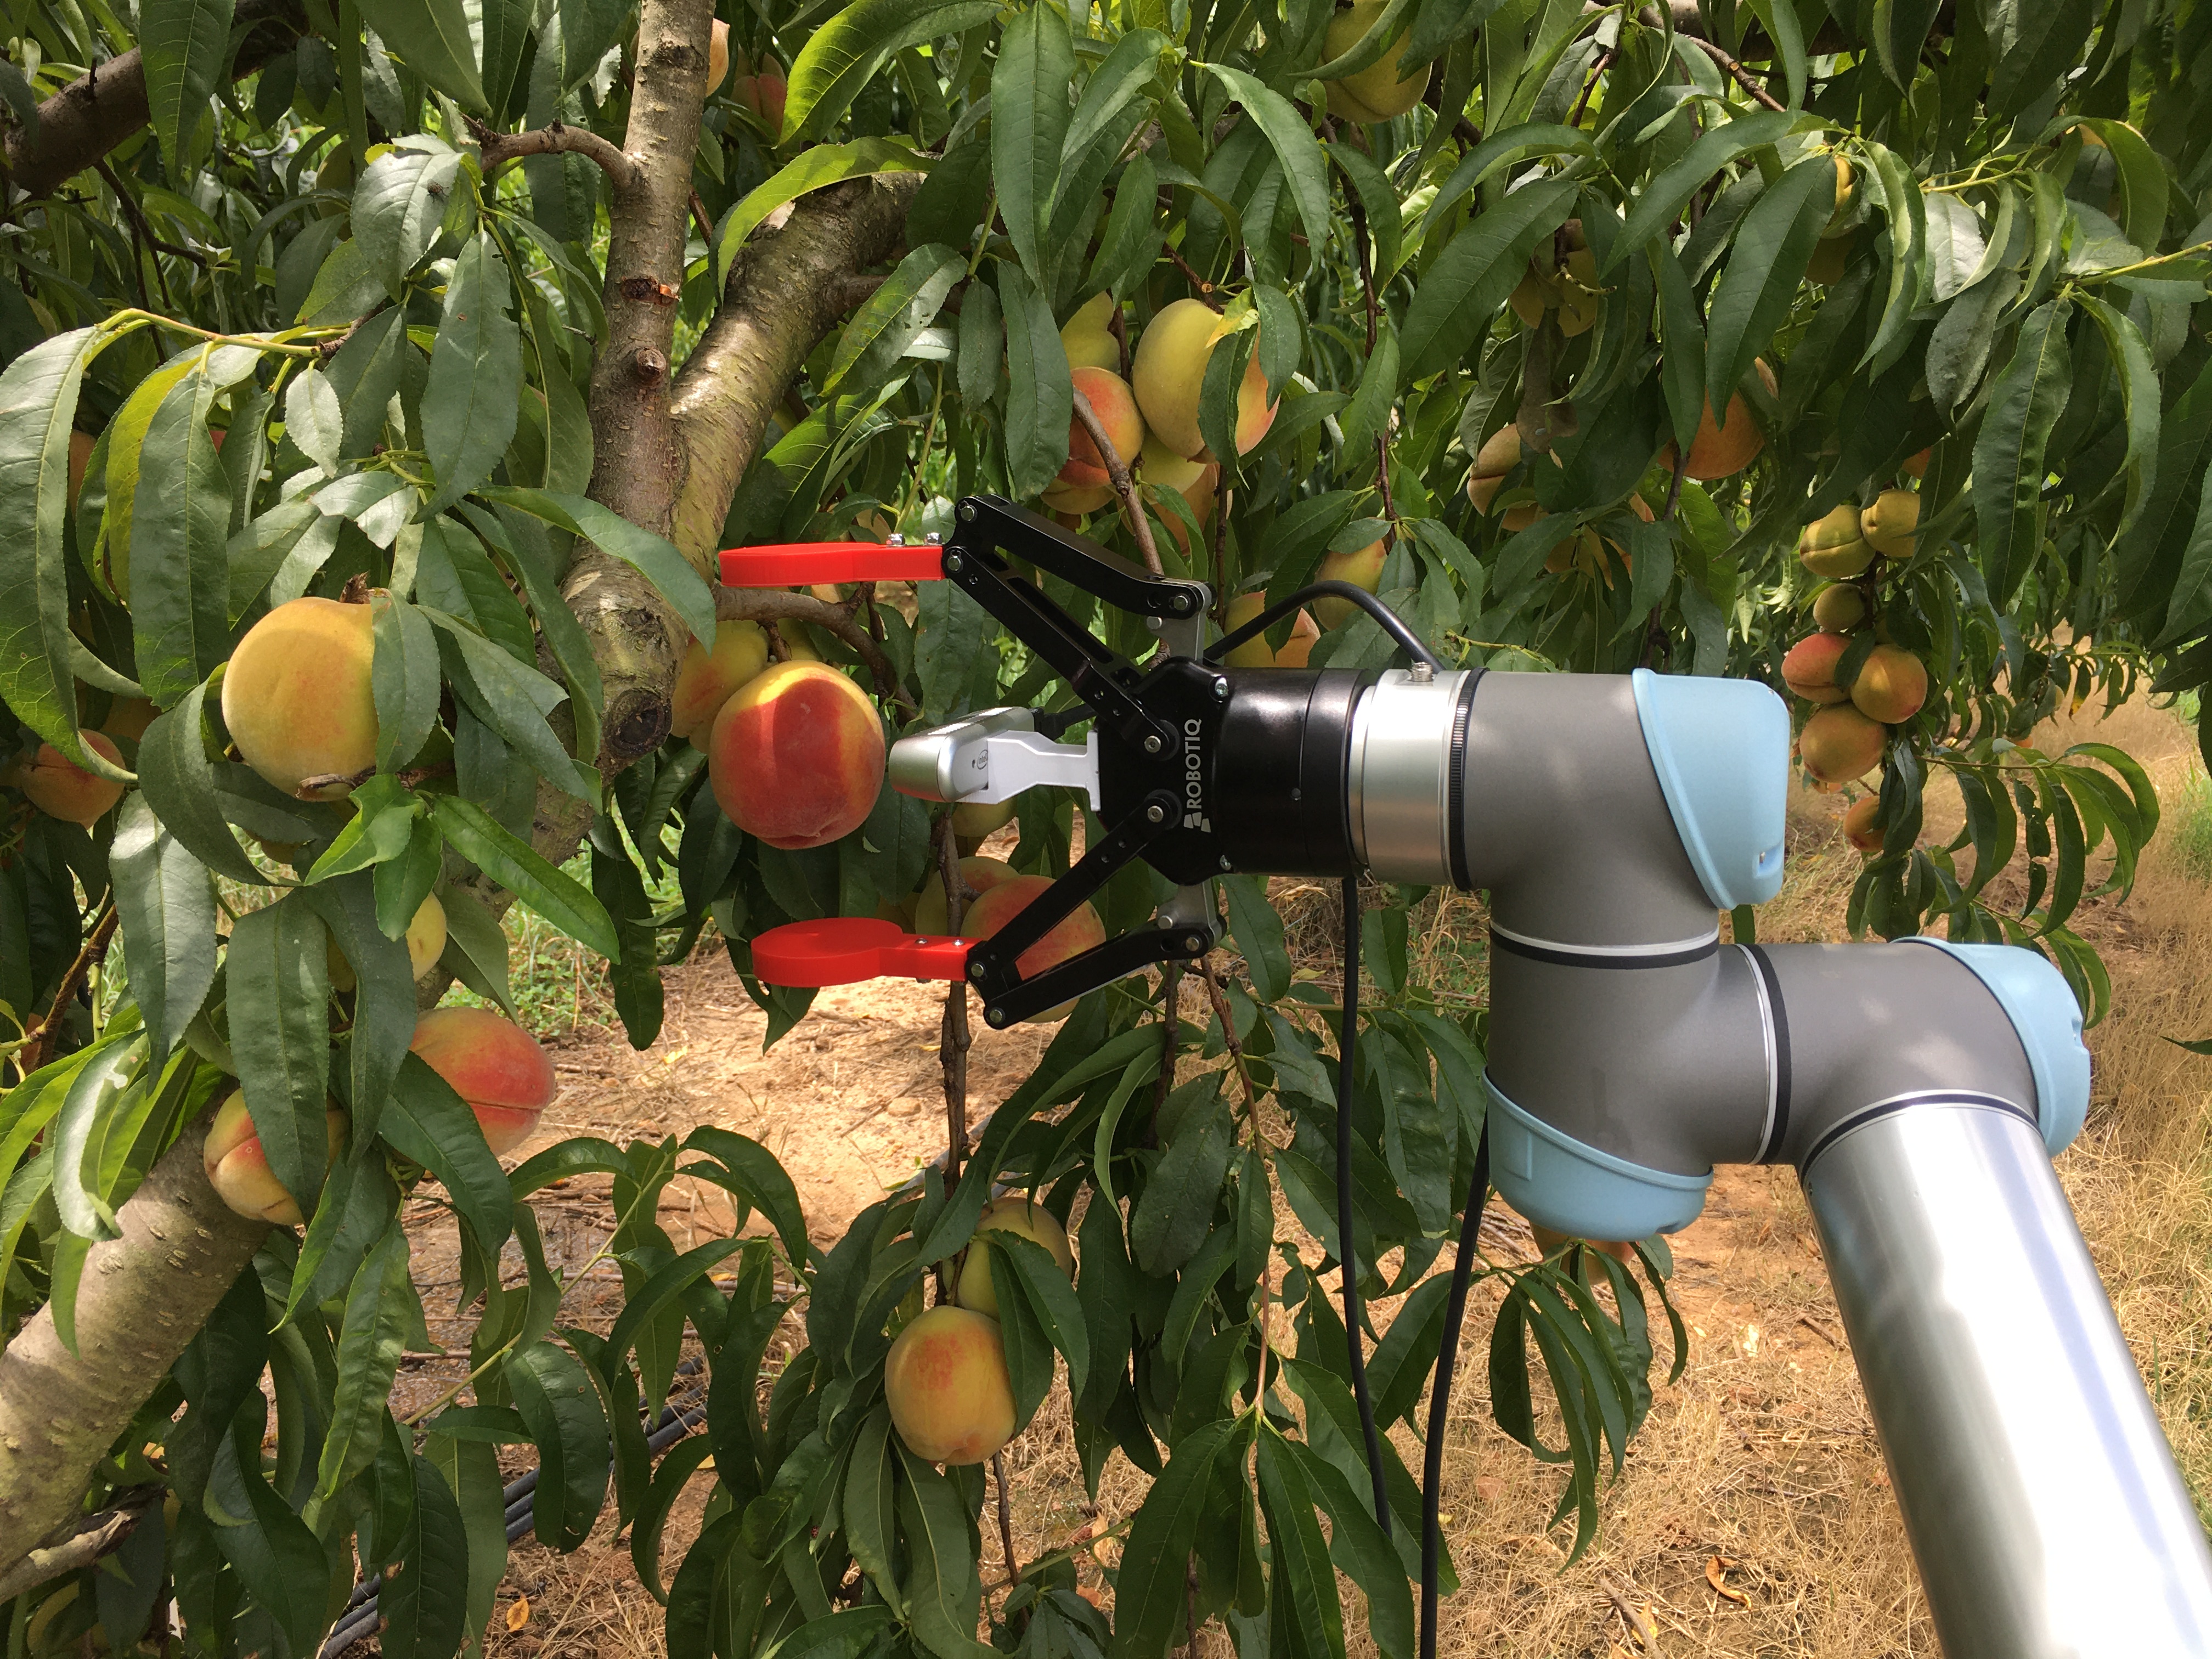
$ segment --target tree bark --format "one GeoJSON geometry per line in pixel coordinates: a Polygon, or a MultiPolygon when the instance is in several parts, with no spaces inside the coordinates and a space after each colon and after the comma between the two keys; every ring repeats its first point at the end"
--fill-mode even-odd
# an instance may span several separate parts
{"type": "Polygon", "coordinates": [[[85,1266],[76,1310],[76,1354],[63,1344],[49,1304],[30,1319],[0,1355],[0,1569],[10,1567],[79,1520],[87,1471],[101,1457],[200,1328],[268,1234],[269,1224],[234,1214],[211,1188],[202,1164],[204,1122],[194,1125],[165,1153],[118,1214],[123,1237],[93,1247],[85,1266]]]}
{"type": "MultiPolygon", "coordinates": [[[[15,185],[33,198],[49,194],[77,173],[90,167],[149,120],[146,82],[139,51],[135,48],[93,70],[40,104],[38,129],[10,128],[5,140],[5,165],[15,185]]],[[[251,75],[308,31],[308,20],[300,0],[240,0],[233,27],[246,30],[231,65],[234,80],[251,75]]]]}

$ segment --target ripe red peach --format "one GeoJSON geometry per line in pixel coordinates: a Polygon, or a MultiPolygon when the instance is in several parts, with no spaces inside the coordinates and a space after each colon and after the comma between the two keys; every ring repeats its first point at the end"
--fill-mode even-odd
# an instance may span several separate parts
{"type": "MultiPolygon", "coordinates": [[[[1071,1281],[1074,1273],[1074,1259],[1063,1224],[1047,1209],[1019,1193],[1000,1196],[987,1206],[976,1224],[976,1232],[996,1229],[1019,1235],[1045,1248],[1071,1281]]],[[[963,1255],[955,1296],[961,1307],[996,1319],[1000,1311],[987,1246],[973,1245],[963,1255]]]]}
{"type": "Polygon", "coordinates": [[[823,663],[793,660],[771,665],[731,696],[714,719],[708,746],[711,786],[723,812],[740,829],[781,849],[822,847],[840,839],[866,822],[878,799],[884,776],[886,748],[880,719],[864,691],[848,676],[823,663]]]}
{"type": "MultiPolygon", "coordinates": [[[[963,884],[979,896],[968,902],[963,913],[963,934],[969,933],[968,921],[981,895],[1017,876],[1011,865],[1000,860],[978,854],[961,858],[958,866],[963,884]]],[[[947,933],[948,910],[941,877],[933,871],[919,890],[915,915],[915,931],[921,934],[942,936],[947,933]]]]}
{"type": "Polygon", "coordinates": [[[222,716],[241,755],[253,769],[279,790],[304,799],[334,799],[349,793],[349,780],[375,763],[378,726],[371,678],[373,644],[370,606],[304,597],[276,607],[252,626],[234,650],[222,679],[222,716]],[[331,776],[342,781],[306,789],[304,780],[331,776]]]}
{"type": "MultiPolygon", "coordinates": [[[[209,1179],[227,1206],[240,1215],[287,1226],[301,1225],[304,1218],[294,1196],[280,1184],[269,1167],[265,1151],[252,1122],[243,1091],[234,1089],[218,1109],[210,1127],[204,1146],[204,1165],[209,1179]]],[[[343,1144],[347,1123],[344,1114],[333,1106],[326,1109],[327,1156],[335,1159],[343,1144]]]]}
{"type": "Polygon", "coordinates": [[[506,1153],[528,1138],[556,1091],[552,1060],[535,1038],[495,1011],[467,1006],[435,1008],[420,1018],[410,1047],[471,1106],[494,1154],[506,1153]]]}
{"type": "MultiPolygon", "coordinates": [[[[16,782],[33,806],[54,818],[90,827],[115,805],[124,792],[124,785],[85,770],[50,744],[41,744],[27,767],[22,769],[16,782]]],[[[121,754],[114,741],[101,732],[82,731],[79,735],[84,744],[112,763],[121,764],[121,754]]]]}
{"type": "MultiPolygon", "coordinates": [[[[1105,941],[1106,934],[1102,919],[1091,903],[1085,902],[1017,958],[1017,969],[1024,978],[1030,978],[1105,941]]],[[[977,900],[963,919],[962,937],[986,940],[994,937],[1053,884],[1049,877],[1018,875],[994,886],[977,900]]],[[[1073,1004],[1070,1002],[1029,1017],[1030,1023],[1044,1023],[1064,1018],[1073,1004]]]]}
{"type": "Polygon", "coordinates": [[[1866,853],[1879,852],[1884,844],[1884,832],[1879,823],[1880,799],[1877,794],[1866,794],[1851,805],[1842,819],[1842,828],[1847,840],[1853,848],[1866,853]]]}
{"type": "Polygon", "coordinates": [[[1015,1410],[998,1322],[950,1304],[929,1309],[910,1322],[894,1340],[885,1361],[884,1377],[886,1401],[893,1424],[908,1449],[924,1460],[953,1465],[983,1463],[1013,1437],[1015,1410]]]}
{"type": "Polygon", "coordinates": [[[1850,694],[1834,682],[1836,666],[1847,648],[1848,641],[1839,634],[1817,632],[1801,640],[1784,656],[1781,671],[1786,684],[1794,694],[1814,702],[1826,704],[1844,702],[1850,694]]]}

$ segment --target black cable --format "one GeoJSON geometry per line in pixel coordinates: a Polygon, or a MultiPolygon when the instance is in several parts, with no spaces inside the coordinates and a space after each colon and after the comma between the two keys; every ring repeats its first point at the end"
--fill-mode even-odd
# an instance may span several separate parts
{"type": "Polygon", "coordinates": [[[1353,1233],[1352,1126],[1361,915],[1356,876],[1343,878],[1343,915],[1346,939],[1343,1002],[1337,1099],[1337,1196],[1343,1304],[1350,1373],[1371,1476],[1376,1518],[1386,1536],[1392,1531],[1380,1436],[1369,1387],[1361,1336],[1363,1320],[1353,1233]]]}
{"type": "Polygon", "coordinates": [[[1351,583],[1337,580],[1322,580],[1308,586],[1225,635],[1203,652],[1206,661],[1216,661],[1315,598],[1335,598],[1352,602],[1368,613],[1408,656],[1441,672],[1443,664],[1376,595],[1351,583]]]}
{"type": "Polygon", "coordinates": [[[1435,1659],[1437,1632],[1438,1573],[1441,1552],[1440,1508],[1443,1443],[1456,1353],[1478,1245],[1479,1231],[1489,1186],[1490,1160],[1486,1116],[1476,1151],[1471,1188],[1465,1210],[1432,1389],[1425,1455],[1423,1492],[1421,1598],[1419,1659],[1435,1659]]]}

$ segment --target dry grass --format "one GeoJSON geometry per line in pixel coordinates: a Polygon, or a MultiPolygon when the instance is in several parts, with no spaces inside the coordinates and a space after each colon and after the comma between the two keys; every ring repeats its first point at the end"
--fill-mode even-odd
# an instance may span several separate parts
{"type": "MultiPolygon", "coordinates": [[[[1510,1659],[1602,1659],[1653,1653],[1789,1659],[1886,1659],[1938,1652],[1803,1203],[1788,1170],[1724,1170],[1704,1218],[1677,1239],[1676,1297],[1695,1334],[1685,1376],[1658,1395],[1623,1476],[1607,1488],[1600,1539],[1581,1562],[1565,1565],[1568,1530],[1547,1528],[1561,1480],[1492,1426],[1480,1352],[1496,1296],[1479,1292],[1445,1453],[1447,1539],[1463,1588],[1445,1607],[1441,1652],[1510,1659]],[[1632,1633],[1648,1606],[1654,1646],[1632,1633]]],[[[2080,921],[2112,968],[2115,1013],[2091,1036],[2098,1089],[2087,1129],[2060,1167],[2193,1489],[2212,1492],[2212,1064],[2162,1039],[2212,1036],[2212,888],[2185,854],[2190,837],[2168,833],[2148,857],[2132,898],[2086,903],[2080,921]]],[[[501,1607],[526,1593],[533,1611],[517,1633],[494,1620],[492,1659],[608,1655],[659,1659],[659,1610],[634,1580],[626,1544],[602,1534],[571,1558],[518,1546],[501,1607]]],[[[1145,1480],[1116,1457],[1094,1505],[1081,1488],[1065,1395],[1055,1394],[1007,1455],[1018,1555],[1026,1560],[1127,1516],[1142,1500],[1145,1480]]],[[[1789,884],[1759,917],[1762,939],[1836,939],[1858,860],[1836,834],[1838,800],[1807,793],[1791,803],[1789,884]]],[[[1437,895],[1416,909],[1410,933],[1413,976],[1457,1000],[1479,997],[1486,957],[1483,908],[1467,897],[1437,895]]],[[[2136,705],[2095,731],[2145,760],[2167,802],[2212,811],[2189,735],[2169,714],[2136,705]]],[[[1297,957],[1332,989],[1341,935],[1334,884],[1279,884],[1297,957]]],[[[710,1103],[670,1082],[623,1101],[617,1088],[578,1101],[602,1133],[630,1106],[666,1127],[710,1103]]],[[[1504,1216],[1485,1231],[1494,1255],[1528,1254],[1525,1230],[1504,1216]]],[[[669,1528],[668,1566],[696,1529],[697,1487],[669,1528]]],[[[591,1195],[577,1194],[563,1251],[589,1249],[591,1195]]],[[[987,1513],[982,1577],[996,1585],[1006,1569],[987,1513]]],[[[1205,1659],[1226,1659],[1231,1647],[1218,1626],[1194,1644],[1205,1659]]],[[[1370,1653],[1347,1584],[1355,1652],[1370,1653]]],[[[1400,1448],[1418,1467],[1419,1446],[1401,1427],[1400,1448]]],[[[663,1042],[704,1043],[705,1026],[663,1042]]],[[[927,1084],[899,1083],[904,1107],[927,1084]]],[[[748,1061],[745,1088],[768,1094],[748,1061]]],[[[908,1054],[935,1036],[918,1025],[908,1054]]],[[[628,1073],[635,1090],[650,1054],[628,1073]]]]}

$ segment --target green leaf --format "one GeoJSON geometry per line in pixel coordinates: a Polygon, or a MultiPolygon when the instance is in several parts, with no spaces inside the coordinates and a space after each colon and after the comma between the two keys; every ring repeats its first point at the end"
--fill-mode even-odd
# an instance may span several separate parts
{"type": "Polygon", "coordinates": [[[1978,533],[1978,560],[1996,603],[2007,605],[2039,554],[2045,447],[2070,391],[2071,356],[2066,337],[2071,307],[2065,300],[2052,300],[2036,308],[2021,326],[2010,359],[1994,383],[1974,447],[1972,495],[1978,533]]]}
{"type": "Polygon", "coordinates": [[[1383,1659],[1411,1659],[1416,1650],[1413,1611],[1404,1568],[1374,1516],[1371,1498],[1357,1492],[1343,1474],[1308,1444],[1288,1439],[1280,1442],[1280,1453],[1295,1463],[1316,1501],[1330,1518],[1329,1554],[1337,1569],[1349,1576],[1366,1595],[1369,1632],[1383,1659]]]}
{"type": "Polygon", "coordinates": [[[1066,15],[1050,4],[1037,4],[1016,12],[1001,32],[991,83],[991,137],[994,182],[1006,231],[1027,272],[1040,289],[1047,284],[1054,253],[1048,234],[1072,113],[1067,94],[1075,78],[1075,58],[1066,15]]]}
{"type": "Polygon", "coordinates": [[[1723,421],[1735,388],[1773,338],[1802,282],[1814,247],[1832,210],[1836,180],[1832,161],[1825,155],[1815,155],[1796,164],[1760,197],[1739,224],[1729,262],[1715,289],[1709,310],[1705,396],[1711,408],[1723,421]]]}
{"type": "Polygon", "coordinates": [[[892,1612],[903,1620],[909,1615],[895,1570],[895,1459],[888,1409],[879,1405],[861,1423],[848,1465],[842,1504],[847,1540],[855,1559],[892,1612]]]}
{"type": "Polygon", "coordinates": [[[371,592],[374,651],[371,680],[378,720],[378,768],[380,773],[395,773],[417,756],[436,723],[441,688],[438,647],[428,621],[417,609],[386,590],[371,592]]]}
{"type": "Polygon", "coordinates": [[[1290,964],[1282,917],[1267,900],[1261,878],[1231,875],[1222,881],[1228,898],[1231,931],[1237,948],[1243,955],[1255,993],[1262,1002],[1274,1003],[1287,994],[1290,983],[1290,964]]]}
{"type": "Polygon", "coordinates": [[[1162,1277],[1187,1263],[1206,1237],[1213,1203],[1224,1179],[1235,1137],[1231,1114],[1219,1093],[1220,1073],[1207,1073],[1180,1086],[1170,1098],[1170,1111],[1180,1110],[1174,1133],[1132,1216],[1128,1238],[1133,1260],[1148,1273],[1162,1277]]]}
{"type": "Polygon", "coordinates": [[[422,261],[442,228],[459,165],[460,155],[426,134],[408,137],[369,164],[355,188],[351,206],[351,228],[367,252],[372,267],[394,301],[404,299],[406,279],[422,261]]]}
{"type": "Polygon", "coordinates": [[[292,1276],[283,1322],[290,1323],[302,1308],[319,1308],[343,1290],[398,1210],[399,1194],[381,1148],[367,1145],[365,1137],[356,1135],[346,1157],[332,1166],[321,1203],[309,1223],[292,1276]]]}
{"type": "Polygon", "coordinates": [[[611,1461],[611,1443],[607,1419],[599,1393],[581,1363],[564,1350],[542,1339],[510,1355],[501,1370],[513,1394],[515,1407],[529,1427],[540,1451],[540,1472],[534,1511],[538,1541],[558,1553],[572,1552],[586,1541],[604,1504],[611,1461]]]}
{"type": "Polygon", "coordinates": [[[1345,1651],[1343,1610],[1337,1592],[1335,1573],[1315,1513],[1316,1498],[1298,1462],[1275,1431],[1262,1431],[1258,1437],[1256,1467],[1261,1504],[1267,1521],[1273,1568],[1270,1586],[1279,1617],[1291,1634],[1294,1650],[1342,1659],[1345,1651]]]}
{"type": "Polygon", "coordinates": [[[310,884],[362,870],[403,854],[407,849],[416,817],[422,811],[422,803],[394,778],[380,773],[351,793],[351,799],[357,810],[307,873],[310,884]]]}
{"type": "Polygon", "coordinates": [[[1180,1642],[1186,1624],[1188,1565],[1213,1494],[1215,1466],[1246,1425],[1237,1419],[1223,1419],[1196,1429],[1176,1447],[1159,1477],[1152,1483],[1133,1521],[1117,1575],[1115,1629],[1109,1659],[1161,1659],[1180,1642]]]}
{"type": "Polygon", "coordinates": [[[228,61],[234,9],[232,0],[151,0],[140,13],[138,39],[148,108],[168,177],[181,177],[186,170],[183,157],[217,89],[228,61]]]}
{"type": "Polygon", "coordinates": [[[715,629],[713,594],[698,570],[667,539],[637,526],[607,507],[580,495],[510,487],[494,487],[479,491],[483,495],[584,538],[600,550],[630,565],[646,575],[704,647],[711,648],[715,629]]]}
{"type": "Polygon", "coordinates": [[[432,86],[471,112],[489,115],[467,10],[461,0],[364,0],[359,12],[386,46],[432,86]]]}
{"type": "Polygon", "coordinates": [[[71,1079],[54,1127],[53,1195],[61,1224],[79,1239],[98,1242],[121,1237],[117,1217],[101,1195],[101,1156],[116,1119],[141,1115],[151,1103],[143,1041],[128,1038],[100,1048],[71,1079]]]}
{"type": "Polygon", "coordinates": [[[950,246],[930,243],[912,251],[857,311],[840,337],[829,374],[820,389],[824,395],[835,391],[857,363],[885,372],[936,317],[952,286],[965,274],[965,258],[950,246]]]}
{"type": "Polygon", "coordinates": [[[514,1229],[513,1198],[504,1173],[490,1151],[472,1111],[441,1076],[412,1052],[401,1062],[379,1127],[382,1137],[395,1151],[434,1174],[484,1249],[495,1251],[514,1229]]]}
{"type": "Polygon", "coordinates": [[[400,1534],[398,1565],[386,1568],[377,1605],[386,1622],[380,1634],[380,1648],[392,1659],[450,1659],[467,1633],[473,1549],[461,1509],[443,1474],[429,1459],[416,1454],[410,1458],[415,1498],[409,1525],[400,1534]]]}
{"type": "MultiPolygon", "coordinates": [[[[715,227],[714,269],[719,278],[730,271],[740,247],[750,233],[778,210],[802,196],[849,179],[890,173],[927,171],[928,161],[907,144],[885,137],[861,137],[845,143],[812,145],[738,202],[715,227]]],[[[787,104],[787,124],[799,110],[799,67],[795,65],[787,104]]],[[[836,19],[811,39],[799,63],[839,25],[836,19]]],[[[954,9],[973,9],[984,0],[959,0],[954,9]]],[[[860,0],[860,7],[878,3],[878,0],[860,0]]],[[[882,0],[882,3],[902,4],[908,0],[882,0]]]]}
{"type": "Polygon", "coordinates": [[[422,513],[432,517],[484,483],[512,443],[518,418],[521,367],[520,331],[511,313],[511,283],[505,262],[490,234],[481,233],[462,249],[449,281],[421,405],[422,441],[439,484],[422,513]]]}
{"type": "Polygon", "coordinates": [[[1252,118],[1280,162],[1310,244],[1316,257],[1328,239],[1332,223],[1327,179],[1328,167],[1318,141],[1294,104],[1246,72],[1219,63],[1207,63],[1206,69],[1252,118]]]}
{"type": "Polygon", "coordinates": [[[328,950],[325,925],[296,892],[240,917],[233,927],[228,955],[226,986],[230,1041],[249,1112],[273,1175],[305,1213],[311,1211],[321,1188],[327,1158],[330,1070],[328,950]]]}
{"type": "Polygon", "coordinates": [[[969,1529],[969,1509],[954,1487],[952,1477],[918,1460],[902,1445],[898,1449],[903,1477],[898,1486],[897,1504],[907,1553],[906,1595],[909,1621],[916,1641],[934,1659],[988,1659],[998,1651],[975,1639],[982,1595],[969,1529]]]}
{"type": "Polygon", "coordinates": [[[619,957],[619,943],[612,923],[599,901],[580,883],[550,864],[473,802],[453,796],[438,796],[433,803],[436,823],[453,848],[549,923],[611,962],[619,957]]]}
{"type": "Polygon", "coordinates": [[[383,1434],[389,1396],[414,1316],[414,1294],[410,1279],[410,1247],[404,1228],[391,1225],[355,1275],[346,1302],[335,1351],[337,1385],[318,1469],[315,1493],[324,1504],[374,1460],[383,1434]]]}
{"type": "Polygon", "coordinates": [[[1005,428],[1009,486],[1017,497],[1030,497],[1046,488],[1066,461],[1073,410],[1072,375],[1048,298],[1034,286],[1018,265],[1002,262],[997,269],[999,295],[1005,319],[1008,384],[1005,428]]]}
{"type": "Polygon", "coordinates": [[[127,793],[118,806],[109,862],[129,963],[131,992],[138,1004],[156,1060],[163,1059],[200,1007],[213,981],[216,966],[215,892],[208,871],[157,819],[143,793],[127,793]]]}
{"type": "Polygon", "coordinates": [[[2118,370],[2126,425],[2127,446],[2121,465],[2128,477],[2124,508],[2112,539],[2125,535],[2136,522],[2154,484],[2162,422],[2160,382],[2148,348],[2133,319],[2092,295],[2083,295],[2081,303],[2103,335],[2107,352],[2118,370]]]}
{"type": "Polygon", "coordinates": [[[128,781],[131,776],[83,745],[75,716],[64,526],[69,509],[68,468],[72,422],[85,368],[113,335],[103,326],[77,330],[40,343],[15,359],[0,375],[0,700],[47,742],[97,775],[128,781]]]}
{"type": "MultiPolygon", "coordinates": [[[[1797,13],[1790,0],[1746,0],[1766,31],[1777,57],[1782,61],[1787,76],[1787,105],[1794,111],[1803,105],[1807,79],[1807,52],[1797,13]]],[[[1876,0],[1876,48],[1879,55],[1889,43],[1881,23],[1890,0],[1876,0]]],[[[1926,5],[1929,17],[1933,15],[1933,0],[1908,0],[1908,4],[1926,5]]],[[[1920,40],[1912,40],[1908,62],[1917,60],[1920,40]]],[[[1885,70],[1891,68],[1887,56],[1883,58],[1885,70]]],[[[1924,23],[1919,33],[1923,39],[1926,30],[1924,23]]],[[[1909,84],[1909,70],[1906,80],[1899,84],[1909,84]]]]}
{"type": "Polygon", "coordinates": [[[451,684],[471,712],[503,738],[542,780],[596,807],[601,793],[597,773],[574,761],[547,721],[549,714],[566,697],[562,690],[531,664],[527,665],[444,612],[425,606],[422,611],[449,647],[441,653],[451,684]]]}
{"type": "Polygon", "coordinates": [[[714,1239],[670,1261],[631,1290],[599,1360],[603,1375],[611,1376],[641,1338],[646,1326],[696,1284],[702,1282],[708,1270],[734,1253],[745,1242],[738,1238],[714,1239]]]}
{"type": "Polygon", "coordinates": [[[155,719],[140,741],[138,757],[142,794],[164,825],[191,854],[218,874],[255,886],[270,880],[246,856],[222,814],[212,762],[208,757],[203,714],[205,688],[196,686],[172,709],[155,719]]]}
{"type": "Polygon", "coordinates": [[[509,985],[507,942],[500,924],[480,902],[459,889],[450,889],[442,898],[447,919],[447,943],[441,963],[470,989],[499,1005],[511,1018],[516,1017],[509,985]]]}
{"type": "Polygon", "coordinates": [[[1495,316],[1522,276],[1536,241],[1559,228],[1571,211],[1581,187],[1572,181],[1550,180],[1514,191],[1456,234],[1424,274],[1401,331],[1401,344],[1407,379],[1418,382],[1461,361],[1487,332],[1495,316]]]}
{"type": "MultiPolygon", "coordinates": [[[[811,34],[793,65],[789,76],[781,143],[787,144],[820,137],[841,118],[867,82],[902,49],[946,35],[958,34],[997,15],[996,0],[854,0],[811,34]]],[[[727,270],[727,253],[743,236],[728,238],[718,228],[716,270],[727,270]]],[[[755,224],[781,202],[774,201],[753,216],[755,224]]],[[[819,147],[803,153],[801,159],[822,154],[819,147]]]]}
{"type": "Polygon", "coordinates": [[[591,878],[592,892],[606,908],[621,939],[622,957],[609,970],[616,1007],[634,1049],[647,1048],[659,1034],[665,1010],[653,908],[636,868],[608,819],[603,816],[593,827],[591,841],[591,878]]]}
{"type": "Polygon", "coordinates": [[[1748,152],[1777,143],[1799,126],[1805,118],[1785,112],[1763,112],[1735,116],[1700,135],[1677,161],[1661,172],[1637,198],[1607,256],[1601,263],[1601,275],[1608,273],[1621,259],[1651,245],[1679,217],[1693,196],[1724,167],[1748,152]]]}
{"type": "Polygon", "coordinates": [[[270,1615],[295,1654],[311,1653],[324,1632],[332,1572],[322,1543],[307,1524],[272,1490],[258,1468],[236,1465],[249,1512],[243,1524],[216,1526],[216,1544],[255,1602],[270,1615]]]}
{"type": "Polygon", "coordinates": [[[1869,144],[1866,154],[1873,165],[1871,175],[1862,182],[1865,187],[1880,185],[1891,243],[1891,280],[1881,320],[1859,360],[1861,368],[1875,362],[1903,334],[1921,300],[1929,243],[1925,202],[1917,177],[1905,160],[1880,144],[1869,144]]]}

